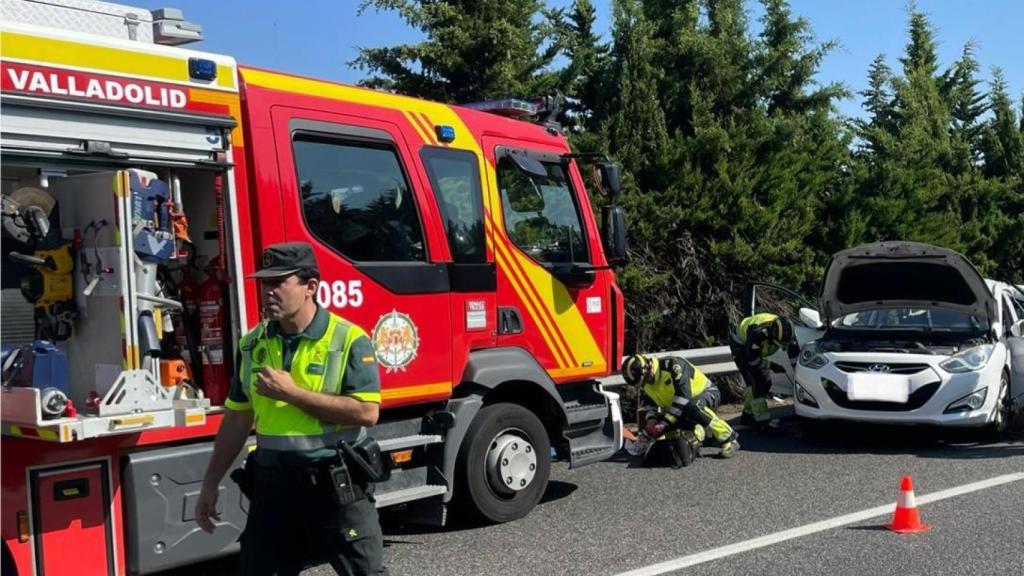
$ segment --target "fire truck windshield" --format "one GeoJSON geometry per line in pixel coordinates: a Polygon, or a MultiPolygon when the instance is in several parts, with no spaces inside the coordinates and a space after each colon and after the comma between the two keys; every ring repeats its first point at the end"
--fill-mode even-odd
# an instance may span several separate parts
{"type": "Polygon", "coordinates": [[[557,162],[542,162],[546,172],[545,176],[533,175],[521,170],[509,158],[502,158],[498,165],[498,182],[506,231],[513,242],[534,259],[542,263],[589,263],[589,255],[577,199],[569,178],[568,165],[557,162]]]}

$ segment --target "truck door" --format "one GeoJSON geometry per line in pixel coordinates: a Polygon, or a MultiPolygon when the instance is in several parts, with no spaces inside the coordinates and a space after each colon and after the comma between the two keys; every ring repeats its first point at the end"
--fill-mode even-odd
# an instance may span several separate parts
{"type": "Polygon", "coordinates": [[[531,353],[556,381],[577,379],[605,372],[610,348],[609,318],[611,302],[607,284],[598,280],[603,272],[590,270],[600,249],[597,233],[592,218],[584,217],[591,210],[577,172],[557,152],[537,149],[535,144],[495,138],[484,138],[485,153],[492,156],[495,181],[490,184],[494,193],[491,234],[497,265],[498,345],[519,347],[531,353]]]}
{"type": "Polygon", "coordinates": [[[317,296],[319,303],[365,329],[373,341],[381,371],[384,404],[393,406],[449,397],[452,389],[450,296],[446,265],[440,258],[433,224],[438,217],[399,127],[383,120],[276,106],[271,115],[279,163],[283,217],[287,239],[312,243],[321,269],[322,279],[317,296]]]}
{"type": "Polygon", "coordinates": [[[453,382],[459,382],[471,350],[494,347],[496,340],[496,272],[493,256],[487,249],[484,217],[486,201],[482,191],[483,158],[476,152],[448,147],[424,146],[420,150],[420,156],[444,225],[444,231],[449,255],[448,272],[451,291],[453,382]]]}

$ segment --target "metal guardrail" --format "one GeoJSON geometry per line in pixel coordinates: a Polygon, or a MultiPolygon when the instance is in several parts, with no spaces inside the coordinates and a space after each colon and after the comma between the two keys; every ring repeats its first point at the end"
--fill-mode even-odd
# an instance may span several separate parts
{"type": "MultiPolygon", "coordinates": [[[[728,374],[737,372],[729,346],[718,346],[716,347],[652,353],[647,355],[657,358],[668,356],[682,357],[692,363],[708,376],[728,374]]],[[[626,385],[620,373],[598,380],[604,386],[613,387],[626,385]]]]}

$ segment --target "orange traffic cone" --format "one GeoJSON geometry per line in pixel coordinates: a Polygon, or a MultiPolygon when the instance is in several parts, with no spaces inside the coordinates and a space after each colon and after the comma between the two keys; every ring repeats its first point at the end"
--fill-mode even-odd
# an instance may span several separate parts
{"type": "Polygon", "coordinates": [[[919,517],[917,509],[913,490],[912,481],[909,475],[905,475],[902,479],[898,498],[892,522],[893,523],[885,525],[889,530],[899,533],[914,533],[929,531],[929,526],[922,524],[919,517]]]}

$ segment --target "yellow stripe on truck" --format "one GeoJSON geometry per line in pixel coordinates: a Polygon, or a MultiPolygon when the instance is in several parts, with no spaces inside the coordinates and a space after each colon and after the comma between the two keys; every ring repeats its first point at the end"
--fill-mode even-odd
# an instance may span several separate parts
{"type": "Polygon", "coordinates": [[[386,388],[381,391],[381,396],[383,400],[391,400],[404,399],[429,396],[446,395],[450,394],[452,389],[452,382],[441,382],[439,383],[432,383],[392,388],[386,388]]]}
{"type": "Polygon", "coordinates": [[[535,291],[531,290],[526,279],[521,277],[511,260],[510,250],[502,241],[495,244],[496,264],[504,271],[507,278],[526,309],[527,313],[531,318],[541,334],[542,338],[548,346],[559,368],[570,368],[573,364],[572,359],[564,348],[560,346],[553,331],[558,330],[545,314],[542,308],[543,304],[537,300],[535,291]]]}
{"type": "MultiPolygon", "coordinates": [[[[122,49],[79,42],[31,35],[8,31],[0,32],[0,43],[3,59],[19,60],[41,64],[58,65],[119,74],[135,77],[189,83],[188,61],[182,58],[144,52],[138,50],[122,49]]],[[[218,63],[216,86],[227,89],[236,89],[234,67],[218,63]]]]}

